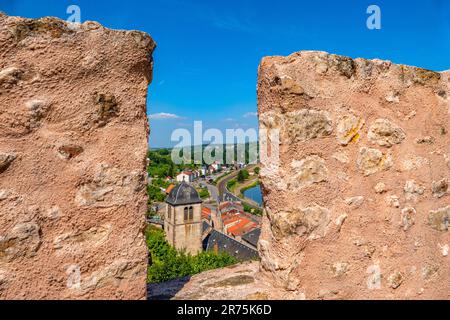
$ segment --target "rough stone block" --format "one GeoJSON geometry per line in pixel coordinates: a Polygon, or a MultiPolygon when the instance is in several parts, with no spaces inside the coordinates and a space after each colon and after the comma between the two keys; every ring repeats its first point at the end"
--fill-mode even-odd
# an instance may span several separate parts
{"type": "Polygon", "coordinates": [[[152,78],[152,53],[156,45],[148,35],[137,31],[116,31],[105,29],[97,23],[89,22],[76,26],[54,18],[26,19],[0,14],[0,299],[146,299],[146,273],[148,254],[143,233],[147,201],[146,190],[146,160],[149,128],[146,113],[147,88],[152,78]]]}
{"type": "Polygon", "coordinates": [[[276,286],[292,293],[300,293],[307,299],[450,299],[450,264],[448,258],[450,208],[449,183],[450,135],[450,71],[441,73],[379,60],[352,59],[322,52],[297,52],[287,57],[268,57],[263,59],[259,68],[258,93],[259,120],[261,129],[278,130],[280,141],[269,140],[269,150],[279,151],[279,159],[268,156],[262,164],[261,173],[263,195],[266,212],[259,246],[262,272],[276,286]]]}

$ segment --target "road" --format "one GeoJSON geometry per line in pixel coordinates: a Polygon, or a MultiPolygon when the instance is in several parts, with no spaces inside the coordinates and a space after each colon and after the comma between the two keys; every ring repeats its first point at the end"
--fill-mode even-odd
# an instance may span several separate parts
{"type": "Polygon", "coordinates": [[[219,199],[220,201],[219,191],[217,187],[213,185],[206,183],[206,186],[209,192],[212,199],[218,203],[220,202],[219,199]]]}
{"type": "MultiPolygon", "coordinates": [[[[239,201],[247,205],[252,208],[257,209],[262,209],[262,208],[236,196],[230,192],[228,191],[227,186],[228,182],[237,176],[239,172],[239,169],[238,171],[232,172],[232,173],[221,180],[220,180],[218,184],[218,188],[220,199],[222,199],[225,201],[239,201]]],[[[250,165],[244,168],[250,172],[258,165],[250,165]]]]}

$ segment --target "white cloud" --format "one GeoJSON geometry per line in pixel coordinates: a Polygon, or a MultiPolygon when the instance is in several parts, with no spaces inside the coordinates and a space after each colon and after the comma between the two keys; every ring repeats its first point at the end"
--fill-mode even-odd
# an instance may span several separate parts
{"type": "Polygon", "coordinates": [[[245,116],[242,117],[246,118],[257,117],[257,112],[249,112],[243,115],[245,116]]]}
{"type": "Polygon", "coordinates": [[[167,113],[158,113],[150,115],[149,114],[149,119],[153,120],[157,120],[174,119],[182,119],[181,117],[175,114],[167,113]]]}

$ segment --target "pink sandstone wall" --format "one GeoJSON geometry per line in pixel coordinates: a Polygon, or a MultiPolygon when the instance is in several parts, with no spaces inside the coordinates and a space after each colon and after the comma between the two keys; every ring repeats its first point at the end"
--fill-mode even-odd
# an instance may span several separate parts
{"type": "Polygon", "coordinates": [[[148,35],[135,31],[115,31],[106,29],[94,22],[87,22],[75,29],[60,20],[51,18],[35,20],[0,15],[0,299],[144,299],[146,295],[147,252],[143,234],[146,208],[146,156],[149,130],[146,114],[147,87],[152,77],[152,53],[156,45],[148,35]]]}
{"type": "Polygon", "coordinates": [[[259,67],[258,93],[260,125],[262,129],[278,129],[280,136],[279,152],[281,160],[264,162],[261,174],[266,212],[259,249],[262,258],[261,271],[277,285],[297,297],[309,299],[391,298],[434,299],[450,299],[449,223],[450,213],[450,72],[439,73],[379,60],[352,59],[322,52],[299,52],[286,57],[266,57],[259,67]]]}

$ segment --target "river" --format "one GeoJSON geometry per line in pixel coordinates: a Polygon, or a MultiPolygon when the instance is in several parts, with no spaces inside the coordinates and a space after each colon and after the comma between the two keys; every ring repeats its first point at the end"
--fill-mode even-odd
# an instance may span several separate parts
{"type": "Polygon", "coordinates": [[[244,192],[244,196],[256,202],[261,206],[262,204],[262,194],[260,185],[258,185],[254,187],[245,191],[244,192]]]}

